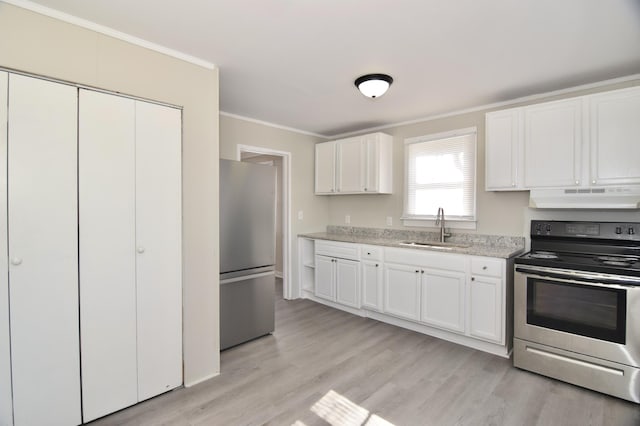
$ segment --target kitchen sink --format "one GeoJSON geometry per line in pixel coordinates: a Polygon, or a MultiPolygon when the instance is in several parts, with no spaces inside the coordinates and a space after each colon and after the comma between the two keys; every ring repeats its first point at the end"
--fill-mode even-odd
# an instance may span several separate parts
{"type": "Polygon", "coordinates": [[[470,245],[451,243],[445,242],[423,242],[409,241],[405,241],[398,244],[402,246],[425,248],[443,250],[451,250],[457,248],[469,248],[470,245]]]}

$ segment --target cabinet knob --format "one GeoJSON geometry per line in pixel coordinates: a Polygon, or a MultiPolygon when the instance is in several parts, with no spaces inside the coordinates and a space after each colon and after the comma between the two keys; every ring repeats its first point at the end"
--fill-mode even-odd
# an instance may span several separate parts
{"type": "Polygon", "coordinates": [[[137,253],[141,254],[145,252],[145,248],[141,246],[140,246],[136,249],[137,253]]]}
{"type": "Polygon", "coordinates": [[[596,180],[592,180],[592,184],[596,184],[598,182],[596,180]]]}
{"type": "Polygon", "coordinates": [[[364,189],[365,193],[367,190],[366,186],[364,189]]]}
{"type": "Polygon", "coordinates": [[[379,265],[380,264],[375,264],[375,267],[378,267],[379,265]]]}
{"type": "Polygon", "coordinates": [[[21,264],[22,263],[22,259],[18,257],[13,257],[10,262],[12,263],[10,264],[17,266],[21,264]]]}
{"type": "Polygon", "coordinates": [[[515,182],[512,182],[511,186],[514,187],[516,186],[515,182]]]}
{"type": "Polygon", "coordinates": [[[475,277],[471,277],[471,281],[475,281],[475,277]]]}
{"type": "Polygon", "coordinates": [[[419,270],[415,270],[415,273],[419,273],[419,270]]]}
{"type": "Polygon", "coordinates": [[[421,273],[423,274],[426,272],[423,270],[421,270],[421,273]]]}
{"type": "Polygon", "coordinates": [[[367,252],[367,255],[371,255],[371,253],[369,252],[367,252]]]}
{"type": "Polygon", "coordinates": [[[576,180],[575,183],[577,185],[579,185],[579,180],[576,180]]]}
{"type": "Polygon", "coordinates": [[[487,270],[487,266],[486,265],[482,267],[483,270],[487,270]]]}

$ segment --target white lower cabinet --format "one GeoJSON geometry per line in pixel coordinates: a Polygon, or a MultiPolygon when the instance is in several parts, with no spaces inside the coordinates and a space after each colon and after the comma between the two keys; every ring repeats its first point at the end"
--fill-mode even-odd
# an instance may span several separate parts
{"type": "Polygon", "coordinates": [[[379,261],[363,260],[361,262],[362,278],[362,307],[378,311],[382,311],[383,307],[382,302],[382,294],[383,272],[382,264],[379,261]]]}
{"type": "Polygon", "coordinates": [[[360,284],[359,261],[329,257],[322,255],[316,255],[316,275],[315,279],[316,285],[316,296],[351,307],[360,308],[360,284]]]}
{"type": "Polygon", "coordinates": [[[387,263],[384,265],[384,312],[403,318],[414,320],[420,320],[421,313],[420,308],[421,276],[419,267],[415,266],[387,263]]]}
{"type": "Polygon", "coordinates": [[[430,269],[421,269],[421,301],[422,305],[421,316],[421,321],[430,325],[457,332],[465,332],[465,286],[466,276],[464,272],[432,270],[430,269]]]}
{"type": "Polygon", "coordinates": [[[324,299],[354,308],[363,308],[359,314],[412,329],[503,356],[508,356],[511,346],[507,333],[506,315],[510,310],[506,298],[512,285],[512,276],[506,259],[422,250],[342,243],[316,242],[315,271],[315,295],[318,301],[324,299]],[[359,255],[360,262],[330,256],[329,253],[347,257],[359,255]],[[356,302],[361,288],[361,304],[356,302]]]}
{"type": "Polygon", "coordinates": [[[502,259],[474,257],[471,260],[471,276],[469,282],[469,335],[481,339],[500,344],[504,344],[505,340],[504,324],[505,318],[504,281],[502,277],[506,268],[506,262],[502,259]]]}
{"type": "Polygon", "coordinates": [[[335,301],[335,270],[334,266],[335,258],[317,255],[315,259],[315,296],[326,299],[331,301],[335,301]]]}

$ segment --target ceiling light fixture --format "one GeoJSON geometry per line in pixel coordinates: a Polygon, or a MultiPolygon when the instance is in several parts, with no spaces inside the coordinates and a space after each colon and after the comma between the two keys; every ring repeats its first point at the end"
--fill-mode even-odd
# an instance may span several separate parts
{"type": "Polygon", "coordinates": [[[370,98],[376,98],[383,95],[388,89],[393,82],[393,78],[391,76],[384,74],[370,74],[359,77],[355,81],[355,85],[362,94],[370,98]]]}

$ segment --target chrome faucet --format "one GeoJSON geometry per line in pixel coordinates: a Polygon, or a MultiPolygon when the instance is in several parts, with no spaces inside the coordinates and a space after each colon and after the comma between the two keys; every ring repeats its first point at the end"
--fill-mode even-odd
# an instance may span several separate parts
{"type": "Polygon", "coordinates": [[[437,215],[435,224],[440,226],[440,242],[445,242],[445,238],[451,236],[451,234],[446,232],[445,231],[445,220],[444,209],[441,207],[439,207],[437,215]]]}

